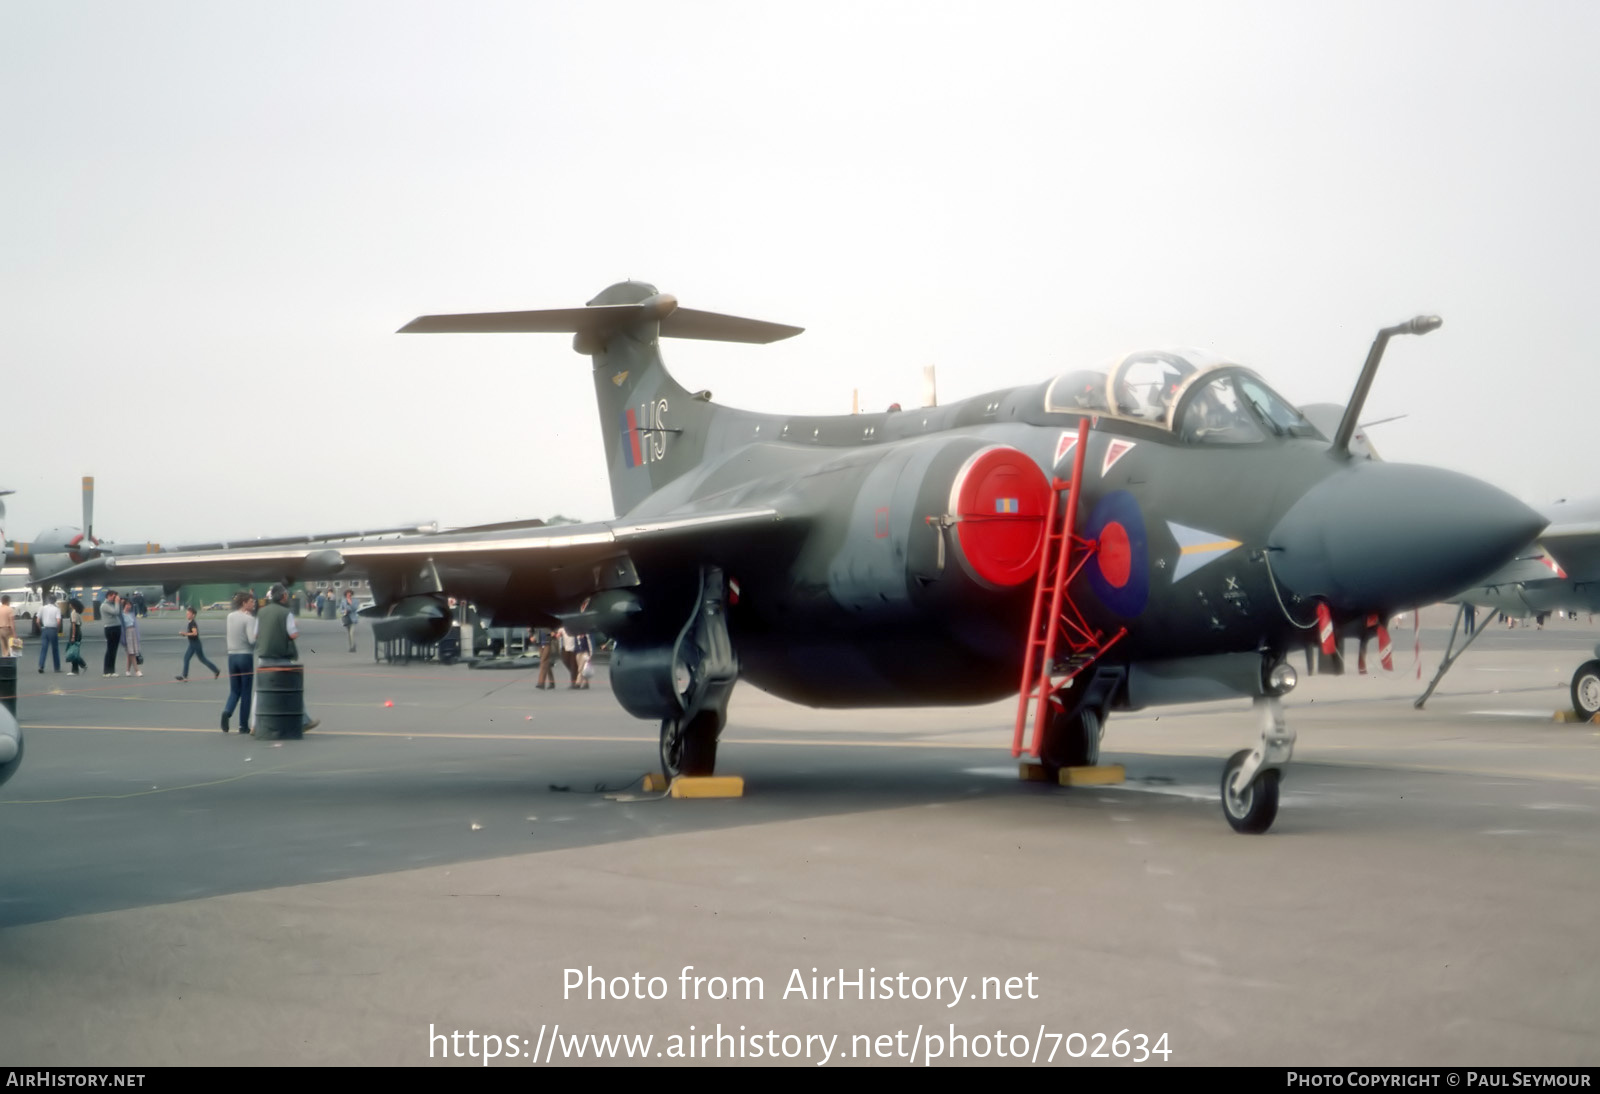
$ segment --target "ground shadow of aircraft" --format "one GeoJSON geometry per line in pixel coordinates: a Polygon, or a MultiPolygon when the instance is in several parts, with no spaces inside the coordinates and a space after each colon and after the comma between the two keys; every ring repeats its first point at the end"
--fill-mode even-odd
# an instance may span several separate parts
{"type": "MultiPolygon", "coordinates": [[[[1570,501],[1564,498],[1541,511],[1549,526],[1511,562],[1451,599],[1463,603],[1453,626],[1450,640],[1436,675],[1414,705],[1420,710],[1455,662],[1487,627],[1487,621],[1469,632],[1464,630],[1467,603],[1515,618],[1533,616],[1541,618],[1559,611],[1600,612],[1600,497],[1570,501]],[[1455,645],[1458,635],[1465,640],[1458,650],[1455,645]]],[[[1600,645],[1595,646],[1595,657],[1579,665],[1571,678],[1570,693],[1573,712],[1585,722],[1600,715],[1600,645]]]]}
{"type": "Polygon", "coordinates": [[[76,570],[141,581],[302,580],[359,572],[370,580],[377,614],[422,642],[438,638],[451,623],[446,596],[470,598],[499,625],[564,625],[614,636],[611,686],[626,711],[660,723],[661,761],[668,774],[710,774],[731,690],[740,678],[786,699],[824,708],[983,703],[1024,692],[1012,744],[1052,769],[1095,762],[1108,715],[1158,704],[1244,696],[1254,699],[1260,741],[1229,760],[1222,778],[1224,815],[1238,831],[1264,832],[1276,816],[1279,778],[1294,746],[1278,700],[1296,681],[1287,659],[1335,629],[1437,600],[1498,567],[1544,525],[1538,514],[1487,484],[1443,470],[1351,458],[1354,427],[1389,337],[1434,329],[1438,319],[1419,319],[1380,332],[1332,443],[1252,371],[1194,351],[1135,353],[1109,366],[907,412],[818,417],[767,415],[721,407],[677,384],[661,362],[660,337],[764,343],[800,333],[798,328],[687,309],[646,283],[612,285],[583,308],[421,317],[402,329],[409,333],[562,332],[591,360],[617,520],[589,524],[410,537],[399,541],[95,560],[76,570]]]}

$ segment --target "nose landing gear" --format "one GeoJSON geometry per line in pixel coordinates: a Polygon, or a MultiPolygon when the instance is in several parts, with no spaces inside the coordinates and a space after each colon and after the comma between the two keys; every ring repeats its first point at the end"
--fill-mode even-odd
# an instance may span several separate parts
{"type": "Polygon", "coordinates": [[[1221,792],[1223,812],[1229,824],[1235,831],[1248,834],[1262,834],[1272,826],[1277,814],[1282,770],[1292,756],[1295,735],[1284,722],[1281,699],[1276,696],[1263,696],[1253,699],[1253,709],[1261,723],[1261,738],[1256,748],[1237,752],[1229,760],[1222,775],[1221,792]]]}

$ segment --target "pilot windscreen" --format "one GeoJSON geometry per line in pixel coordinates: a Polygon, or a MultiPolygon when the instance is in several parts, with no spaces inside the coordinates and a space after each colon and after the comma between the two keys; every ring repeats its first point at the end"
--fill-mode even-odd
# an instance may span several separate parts
{"type": "Polygon", "coordinates": [[[1240,377],[1238,382],[1243,396],[1257,412],[1265,424],[1276,434],[1281,436],[1310,437],[1318,436],[1316,430],[1297,410],[1258,381],[1248,377],[1240,377]]]}
{"type": "Polygon", "coordinates": [[[1223,376],[1211,381],[1198,391],[1183,412],[1180,434],[1184,440],[1195,443],[1230,444],[1254,443],[1262,440],[1264,435],[1260,427],[1242,404],[1231,377],[1223,376]]]}

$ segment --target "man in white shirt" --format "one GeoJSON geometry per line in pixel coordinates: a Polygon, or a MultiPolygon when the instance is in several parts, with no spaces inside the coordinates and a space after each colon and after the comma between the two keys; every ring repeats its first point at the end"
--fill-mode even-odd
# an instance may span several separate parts
{"type": "Polygon", "coordinates": [[[41,629],[41,640],[38,671],[42,674],[45,670],[46,650],[53,659],[54,672],[61,673],[59,642],[59,634],[62,618],[61,610],[57,604],[47,599],[39,610],[38,619],[41,629]]]}

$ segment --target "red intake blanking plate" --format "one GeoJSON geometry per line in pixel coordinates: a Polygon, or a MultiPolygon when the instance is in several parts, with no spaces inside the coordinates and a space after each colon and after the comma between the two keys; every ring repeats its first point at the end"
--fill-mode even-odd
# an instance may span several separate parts
{"type": "Polygon", "coordinates": [[[1046,532],[1046,521],[1054,501],[1047,478],[1037,464],[1025,454],[1008,446],[992,446],[973,455],[957,474],[952,485],[951,511],[961,517],[955,536],[960,553],[975,577],[996,586],[1012,587],[1035,577],[1046,532]]]}

